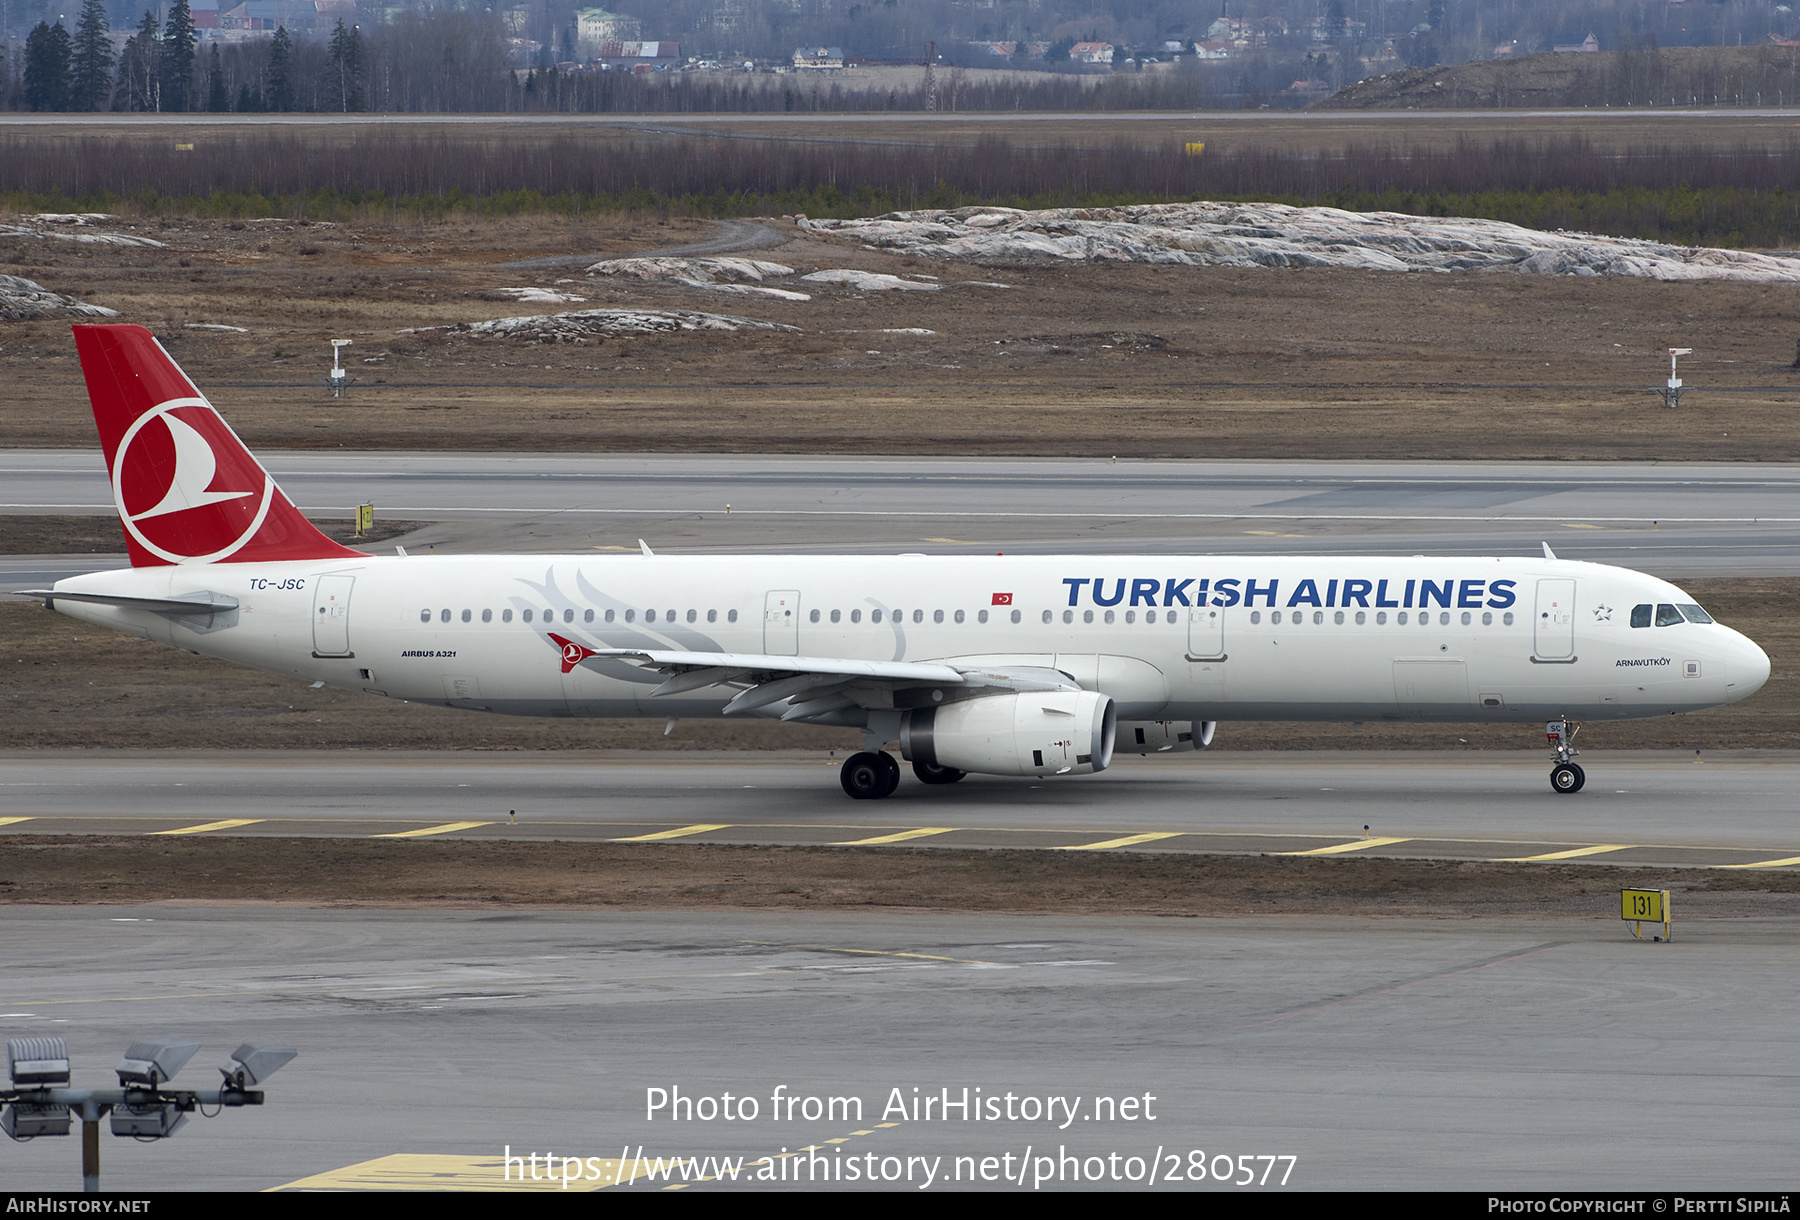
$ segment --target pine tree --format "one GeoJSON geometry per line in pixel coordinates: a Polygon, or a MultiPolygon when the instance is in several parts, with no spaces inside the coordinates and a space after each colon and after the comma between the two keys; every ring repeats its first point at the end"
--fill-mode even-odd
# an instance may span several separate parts
{"type": "Polygon", "coordinates": [[[106,107],[112,94],[114,57],[111,47],[104,0],[84,0],[74,39],[71,63],[71,104],[75,110],[96,111],[106,107]]]}
{"type": "Polygon", "coordinates": [[[175,0],[169,10],[162,37],[159,73],[161,87],[161,109],[176,112],[189,110],[194,68],[196,40],[189,0],[175,0]]]}
{"type": "Polygon", "coordinates": [[[216,113],[227,112],[230,108],[220,56],[218,43],[214,42],[211,46],[209,60],[209,87],[207,110],[216,113]]]}
{"type": "Polygon", "coordinates": [[[53,27],[41,21],[32,31],[26,40],[24,82],[27,102],[33,111],[61,111],[70,108],[70,88],[71,39],[60,22],[53,27]]]}
{"type": "Polygon", "coordinates": [[[271,44],[268,65],[268,87],[266,97],[267,110],[285,112],[293,108],[292,71],[292,42],[283,25],[278,27],[271,44]]]}

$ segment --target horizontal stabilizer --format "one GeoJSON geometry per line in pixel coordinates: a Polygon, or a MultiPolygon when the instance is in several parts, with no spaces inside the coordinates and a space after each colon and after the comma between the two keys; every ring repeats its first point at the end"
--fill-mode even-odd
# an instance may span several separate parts
{"type": "Polygon", "coordinates": [[[146,598],[94,593],[75,593],[52,590],[20,590],[14,595],[42,598],[48,608],[59,600],[146,610],[158,613],[186,615],[211,614],[236,610],[239,606],[238,598],[209,591],[202,591],[165,598],[146,598]]]}

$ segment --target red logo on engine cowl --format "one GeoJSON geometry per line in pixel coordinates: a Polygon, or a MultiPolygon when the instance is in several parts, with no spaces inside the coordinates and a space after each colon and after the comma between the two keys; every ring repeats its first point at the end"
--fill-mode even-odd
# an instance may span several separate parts
{"type": "Polygon", "coordinates": [[[115,501],[123,524],[134,540],[156,556],[172,563],[221,561],[241,549],[257,533],[269,511],[275,491],[273,480],[252,458],[208,403],[196,397],[166,401],[141,415],[121,437],[112,472],[115,501]]]}
{"type": "Polygon", "coordinates": [[[554,633],[550,633],[550,637],[561,649],[562,674],[567,674],[588,657],[597,655],[594,651],[554,633]]]}

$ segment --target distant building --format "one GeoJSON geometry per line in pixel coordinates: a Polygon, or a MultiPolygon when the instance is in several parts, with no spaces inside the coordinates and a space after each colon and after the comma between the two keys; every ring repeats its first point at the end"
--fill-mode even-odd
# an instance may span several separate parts
{"type": "Polygon", "coordinates": [[[1584,41],[1579,44],[1559,44],[1553,46],[1553,52],[1558,53],[1598,53],[1600,48],[1596,37],[1590,32],[1584,41]]]}
{"type": "Polygon", "coordinates": [[[318,9],[313,0],[245,0],[236,6],[218,13],[218,28],[225,30],[272,31],[284,27],[291,33],[309,32],[317,26],[318,9]]]}
{"type": "Polygon", "coordinates": [[[842,71],[845,66],[844,50],[840,47],[802,47],[795,50],[792,60],[793,67],[797,70],[818,71],[842,71]]]}
{"type": "Polygon", "coordinates": [[[599,57],[601,47],[606,44],[639,40],[641,36],[641,24],[638,18],[616,14],[600,8],[587,8],[576,14],[576,40],[578,53],[590,57],[599,57]]]}
{"type": "Polygon", "coordinates": [[[680,43],[670,41],[603,42],[594,57],[604,68],[646,72],[678,66],[680,61],[680,43]]]}
{"type": "Polygon", "coordinates": [[[1235,48],[1231,44],[1221,41],[1206,41],[1193,43],[1193,54],[1197,59],[1208,60],[1220,60],[1230,58],[1235,48]]]}
{"type": "Polygon", "coordinates": [[[1069,53],[1071,62],[1079,63],[1111,65],[1113,61],[1115,52],[1114,45],[1106,42],[1080,42],[1073,45],[1069,53]]]}

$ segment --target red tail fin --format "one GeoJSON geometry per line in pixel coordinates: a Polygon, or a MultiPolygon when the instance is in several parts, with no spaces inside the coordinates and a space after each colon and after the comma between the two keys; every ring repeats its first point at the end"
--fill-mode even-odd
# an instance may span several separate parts
{"type": "Polygon", "coordinates": [[[317,559],[361,556],[324,536],[289,501],[268,474],[147,330],[131,325],[79,325],[72,328],[133,566],[317,559]]]}

